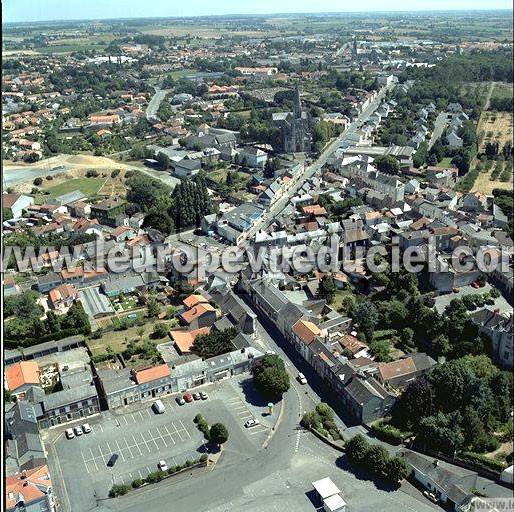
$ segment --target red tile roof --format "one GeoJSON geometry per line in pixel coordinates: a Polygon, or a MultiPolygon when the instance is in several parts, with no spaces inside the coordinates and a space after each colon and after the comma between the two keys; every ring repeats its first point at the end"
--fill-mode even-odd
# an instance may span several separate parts
{"type": "Polygon", "coordinates": [[[10,510],[15,508],[17,504],[23,501],[26,506],[42,499],[51,492],[52,484],[47,466],[44,465],[18,473],[18,474],[6,476],[5,481],[5,502],[6,508],[10,510]]]}
{"type": "Polygon", "coordinates": [[[9,391],[14,391],[26,384],[40,384],[39,378],[40,372],[38,363],[35,361],[22,361],[6,368],[5,373],[5,377],[9,391]]]}
{"type": "Polygon", "coordinates": [[[193,344],[197,336],[204,334],[208,334],[211,330],[210,326],[201,328],[189,331],[179,330],[171,330],[170,333],[171,338],[172,338],[177,349],[181,354],[191,353],[193,344]]]}
{"type": "Polygon", "coordinates": [[[299,320],[293,327],[293,331],[304,343],[309,344],[313,342],[316,336],[320,336],[321,332],[318,326],[311,322],[306,320],[299,320]]]}
{"type": "Polygon", "coordinates": [[[133,375],[137,383],[140,384],[153,381],[162,378],[170,376],[170,367],[166,363],[156,366],[147,367],[140,369],[133,369],[133,375]]]}

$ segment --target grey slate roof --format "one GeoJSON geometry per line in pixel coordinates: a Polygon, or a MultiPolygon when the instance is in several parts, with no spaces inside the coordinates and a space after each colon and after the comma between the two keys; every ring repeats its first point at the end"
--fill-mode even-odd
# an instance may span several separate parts
{"type": "Polygon", "coordinates": [[[44,410],[47,411],[75,403],[79,401],[89,399],[97,395],[96,389],[94,385],[86,384],[72,388],[60,391],[45,396],[43,403],[44,410]]]}

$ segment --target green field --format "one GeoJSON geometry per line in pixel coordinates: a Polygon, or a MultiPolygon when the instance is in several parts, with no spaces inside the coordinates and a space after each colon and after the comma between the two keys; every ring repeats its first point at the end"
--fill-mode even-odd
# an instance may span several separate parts
{"type": "Polygon", "coordinates": [[[452,167],[451,161],[452,159],[452,157],[446,157],[439,161],[437,165],[439,167],[447,168],[452,167]]]}
{"type": "Polygon", "coordinates": [[[105,42],[87,43],[79,43],[81,42],[72,44],[52,45],[38,47],[34,49],[38,53],[47,55],[57,53],[69,53],[88,50],[97,49],[103,49],[107,46],[105,42]]]}
{"type": "Polygon", "coordinates": [[[79,190],[88,197],[97,195],[99,191],[106,181],[105,178],[78,178],[74,179],[71,179],[53,187],[49,188],[45,190],[52,196],[57,197],[74,191],[79,190]]]}
{"type": "Polygon", "coordinates": [[[170,76],[174,79],[179,79],[189,75],[192,75],[197,73],[200,71],[197,69],[192,68],[190,69],[185,69],[173,71],[169,73],[169,77],[170,76]]]}

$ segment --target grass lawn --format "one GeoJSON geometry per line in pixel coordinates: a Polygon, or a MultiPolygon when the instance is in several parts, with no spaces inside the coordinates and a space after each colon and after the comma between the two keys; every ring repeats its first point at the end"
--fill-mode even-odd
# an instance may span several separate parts
{"type": "Polygon", "coordinates": [[[51,196],[57,197],[74,191],[79,190],[88,197],[97,195],[99,191],[105,183],[105,178],[77,178],[75,179],[71,179],[53,187],[47,188],[46,191],[50,193],[51,196]]]}
{"type": "Polygon", "coordinates": [[[137,297],[133,296],[126,296],[122,302],[116,301],[111,301],[113,305],[113,306],[118,312],[129,311],[137,308],[138,301],[137,297]]]}
{"type": "Polygon", "coordinates": [[[349,296],[351,296],[355,297],[355,296],[351,289],[347,288],[348,289],[341,290],[337,290],[336,295],[334,301],[330,306],[335,310],[339,312],[344,311],[342,312],[346,312],[342,304],[345,298],[349,296]]]}
{"type": "MultiPolygon", "coordinates": [[[[155,323],[153,322],[149,322],[142,326],[134,326],[122,331],[110,331],[105,333],[101,338],[88,340],[88,344],[93,354],[93,356],[107,353],[107,347],[110,347],[114,353],[121,353],[126,347],[129,342],[134,341],[149,341],[157,345],[166,341],[168,338],[157,339],[155,340],[149,337],[153,330],[155,323]],[[144,329],[144,333],[142,337],[139,336],[140,329],[144,329]]],[[[167,322],[171,325],[171,322],[167,322]]]]}
{"type": "Polygon", "coordinates": [[[186,76],[192,75],[199,72],[199,70],[195,69],[184,69],[180,70],[172,71],[172,72],[168,74],[174,79],[178,79],[182,78],[186,76]]]}
{"type": "Polygon", "coordinates": [[[445,157],[440,161],[438,162],[437,166],[440,167],[447,168],[452,167],[451,161],[452,159],[452,157],[445,157]]]}

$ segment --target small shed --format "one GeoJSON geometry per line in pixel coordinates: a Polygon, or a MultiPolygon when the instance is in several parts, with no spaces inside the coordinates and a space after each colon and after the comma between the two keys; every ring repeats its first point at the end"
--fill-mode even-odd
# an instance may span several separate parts
{"type": "Polygon", "coordinates": [[[323,502],[323,510],[326,512],[346,512],[346,503],[340,494],[335,494],[327,498],[323,502]]]}
{"type": "Polygon", "coordinates": [[[312,485],[316,493],[320,503],[322,503],[328,498],[335,495],[340,494],[340,490],[333,482],[329,477],[327,477],[320,480],[313,482],[312,485]]]}
{"type": "Polygon", "coordinates": [[[500,478],[501,481],[509,484],[513,484],[513,465],[510,466],[502,471],[500,478]]]}

